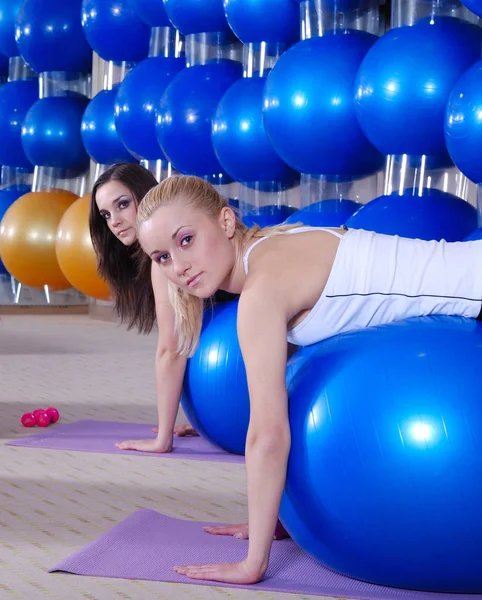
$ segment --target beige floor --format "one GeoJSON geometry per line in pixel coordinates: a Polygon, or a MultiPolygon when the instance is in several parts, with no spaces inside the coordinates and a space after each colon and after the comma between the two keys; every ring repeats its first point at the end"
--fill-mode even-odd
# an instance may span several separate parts
{"type": "Polygon", "coordinates": [[[243,590],[115,579],[90,578],[64,574],[48,574],[47,569],[94,539],[137,509],[144,507],[184,519],[235,522],[246,519],[245,466],[171,459],[75,453],[8,447],[2,442],[32,432],[19,425],[22,413],[46,405],[57,406],[65,423],[83,418],[137,422],[156,422],[153,370],[154,335],[147,337],[127,332],[116,324],[91,320],[86,316],[2,316],[0,323],[0,599],[114,600],[234,598],[238,599],[259,598],[267,599],[308,598],[322,600],[320,596],[299,596],[243,590]]]}

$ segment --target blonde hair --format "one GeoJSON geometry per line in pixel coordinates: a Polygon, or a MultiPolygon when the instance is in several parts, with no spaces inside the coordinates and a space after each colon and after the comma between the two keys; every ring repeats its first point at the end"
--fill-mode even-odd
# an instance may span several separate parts
{"type": "MultiPolygon", "coordinates": [[[[226,199],[216,190],[214,186],[202,179],[194,176],[178,175],[166,178],[148,192],[138,206],[137,219],[137,230],[140,225],[151,218],[153,214],[159,207],[182,201],[187,203],[196,209],[201,210],[214,219],[218,217],[223,208],[228,206],[226,199]]],[[[181,354],[189,357],[193,355],[198,345],[202,326],[204,304],[204,300],[193,295],[168,280],[168,287],[169,299],[175,313],[175,330],[178,340],[177,351],[181,354]]],[[[246,241],[255,238],[275,235],[301,225],[280,225],[262,228],[256,225],[249,229],[236,214],[235,235],[246,241]]]]}

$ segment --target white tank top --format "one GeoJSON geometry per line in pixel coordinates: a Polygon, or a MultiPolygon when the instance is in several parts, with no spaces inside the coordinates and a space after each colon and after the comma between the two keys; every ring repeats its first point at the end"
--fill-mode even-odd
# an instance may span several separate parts
{"type": "MultiPolygon", "coordinates": [[[[412,317],[437,314],[456,315],[474,318],[478,316],[482,305],[482,240],[467,242],[426,241],[351,229],[343,235],[329,228],[311,227],[299,227],[283,233],[299,233],[316,230],[323,230],[341,238],[331,271],[323,291],[308,315],[295,328],[288,332],[288,342],[300,346],[309,345],[341,333],[412,317]]],[[[252,244],[243,257],[244,269],[248,274],[248,258],[251,251],[268,237],[262,237],[252,244]]]]}

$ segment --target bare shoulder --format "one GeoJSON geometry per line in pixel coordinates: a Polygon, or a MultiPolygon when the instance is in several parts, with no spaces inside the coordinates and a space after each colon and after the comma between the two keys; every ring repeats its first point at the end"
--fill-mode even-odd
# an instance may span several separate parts
{"type": "Polygon", "coordinates": [[[278,295],[286,286],[286,279],[280,276],[283,263],[284,255],[283,249],[279,247],[279,244],[271,244],[272,238],[266,240],[261,244],[256,247],[249,258],[249,268],[245,283],[243,287],[243,292],[250,292],[250,297],[252,291],[256,290],[263,293],[265,298],[267,298],[274,294],[278,295]]]}
{"type": "Polygon", "coordinates": [[[338,237],[326,231],[313,230],[308,232],[286,233],[272,236],[256,246],[250,254],[248,274],[243,290],[248,291],[255,288],[260,296],[264,298],[274,297],[284,308],[290,319],[302,311],[311,309],[316,302],[323,290],[331,270],[337,252],[339,241],[338,237]]]}

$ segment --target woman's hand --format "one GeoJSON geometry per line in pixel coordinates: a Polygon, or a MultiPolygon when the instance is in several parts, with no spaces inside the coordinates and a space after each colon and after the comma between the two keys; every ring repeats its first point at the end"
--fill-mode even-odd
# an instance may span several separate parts
{"type": "MultiPolygon", "coordinates": [[[[243,524],[238,524],[223,526],[209,526],[202,528],[208,533],[214,535],[227,535],[232,536],[238,539],[246,540],[249,539],[248,523],[243,524]]],[[[278,519],[273,540],[281,540],[290,537],[288,533],[278,519]]]]}
{"type": "Polygon", "coordinates": [[[133,450],[143,452],[147,452],[166,453],[171,452],[172,448],[172,440],[169,442],[165,442],[156,438],[152,439],[147,439],[126,441],[122,442],[116,443],[116,447],[122,450],[133,450]]]}
{"type": "Polygon", "coordinates": [[[191,579],[199,579],[236,584],[254,584],[260,582],[265,573],[266,568],[262,568],[250,566],[246,561],[241,561],[243,562],[200,565],[194,566],[178,566],[174,567],[174,571],[191,579]]]}
{"type": "MultiPolygon", "coordinates": [[[[189,424],[179,425],[174,428],[174,435],[180,437],[199,436],[195,429],[189,424]]],[[[160,428],[156,427],[151,429],[154,433],[158,433],[159,429],[160,428]]]]}

